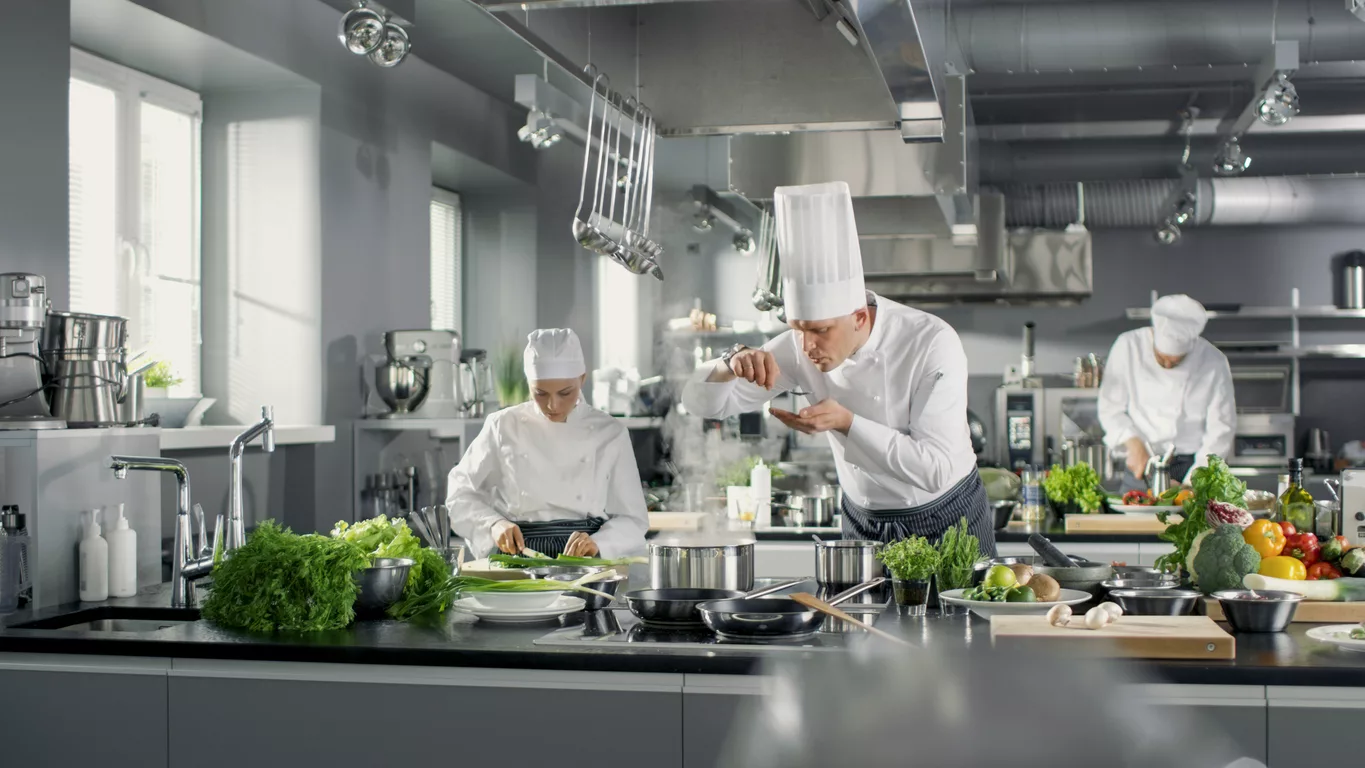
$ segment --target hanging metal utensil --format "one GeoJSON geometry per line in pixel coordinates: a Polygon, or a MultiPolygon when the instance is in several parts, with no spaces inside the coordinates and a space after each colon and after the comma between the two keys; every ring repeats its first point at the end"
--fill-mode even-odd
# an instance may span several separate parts
{"type": "MultiPolygon", "coordinates": [[[[580,185],[580,196],[572,224],[572,231],[576,241],[585,247],[597,237],[592,225],[592,211],[583,209],[587,196],[589,170],[589,163],[592,153],[593,124],[599,86],[606,81],[606,75],[598,73],[594,65],[588,65],[585,71],[593,83],[588,113],[587,140],[585,144],[582,173],[580,185]]],[[[596,188],[594,188],[594,208],[596,199],[596,188]]]]}

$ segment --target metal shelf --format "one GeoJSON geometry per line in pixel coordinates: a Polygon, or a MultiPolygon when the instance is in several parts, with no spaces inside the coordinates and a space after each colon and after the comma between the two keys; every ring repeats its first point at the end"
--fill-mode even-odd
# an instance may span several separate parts
{"type": "MultiPolygon", "coordinates": [[[[1300,307],[1244,306],[1235,311],[1222,311],[1210,310],[1207,314],[1210,319],[1258,319],[1263,320],[1299,318],[1304,319],[1365,319],[1365,310],[1357,309],[1341,309],[1334,306],[1310,306],[1300,307]]],[[[1151,316],[1150,307],[1126,308],[1126,317],[1131,320],[1149,320],[1151,316]]]]}
{"type": "Polygon", "coordinates": [[[1286,359],[1365,359],[1365,344],[1337,344],[1335,345],[1320,345],[1297,348],[1290,348],[1274,351],[1238,351],[1234,349],[1223,349],[1224,354],[1230,358],[1256,358],[1285,360],[1286,359]]]}
{"type": "Polygon", "coordinates": [[[416,418],[398,419],[365,418],[354,421],[355,429],[369,431],[428,431],[433,439],[463,438],[468,427],[482,425],[483,419],[439,418],[416,418]]]}

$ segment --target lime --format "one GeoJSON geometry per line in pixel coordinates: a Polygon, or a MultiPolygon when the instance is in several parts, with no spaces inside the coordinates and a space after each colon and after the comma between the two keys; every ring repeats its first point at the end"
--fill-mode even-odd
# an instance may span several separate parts
{"type": "Polygon", "coordinates": [[[1009,591],[1006,596],[1006,602],[1012,602],[1029,603],[1036,602],[1036,596],[1033,590],[1027,586],[1019,586],[1009,591]]]}
{"type": "Polygon", "coordinates": [[[981,585],[988,588],[995,587],[1013,587],[1017,582],[1017,577],[1013,570],[1007,565],[993,565],[987,572],[981,585]]]}

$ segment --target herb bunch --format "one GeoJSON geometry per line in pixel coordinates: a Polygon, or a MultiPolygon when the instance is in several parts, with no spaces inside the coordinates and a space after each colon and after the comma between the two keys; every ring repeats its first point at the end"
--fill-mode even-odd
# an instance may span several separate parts
{"type": "Polygon", "coordinates": [[[939,541],[938,548],[940,559],[937,571],[938,590],[943,591],[971,586],[972,571],[979,556],[979,539],[970,533],[966,517],[962,517],[958,524],[947,529],[939,541]]]}
{"type": "Polygon", "coordinates": [[[939,567],[941,557],[939,551],[925,537],[913,536],[890,543],[878,553],[878,559],[888,568],[895,579],[906,581],[925,581],[934,575],[939,567]]]}

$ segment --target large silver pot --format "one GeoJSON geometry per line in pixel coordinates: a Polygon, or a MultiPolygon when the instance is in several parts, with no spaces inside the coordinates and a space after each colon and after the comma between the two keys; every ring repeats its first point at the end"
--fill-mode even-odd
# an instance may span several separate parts
{"type": "Polygon", "coordinates": [[[843,540],[815,543],[816,579],[820,586],[841,586],[863,583],[883,575],[883,567],[876,557],[881,546],[878,542],[863,540],[843,540]]]}
{"type": "Polygon", "coordinates": [[[753,590],[754,578],[754,541],[747,540],[730,543],[692,544],[677,542],[651,542],[649,546],[650,583],[653,589],[722,589],[746,592],[753,590]]]}
{"type": "Polygon", "coordinates": [[[1098,474],[1103,482],[1112,480],[1114,476],[1114,469],[1109,450],[1103,443],[1086,441],[1082,442],[1067,440],[1062,446],[1063,460],[1063,466],[1069,467],[1083,462],[1092,467],[1098,474]]]}

